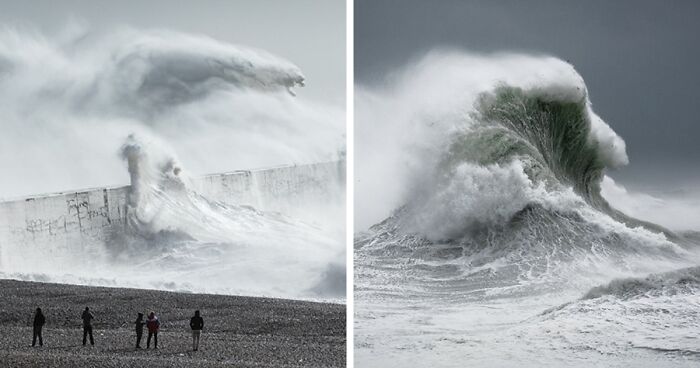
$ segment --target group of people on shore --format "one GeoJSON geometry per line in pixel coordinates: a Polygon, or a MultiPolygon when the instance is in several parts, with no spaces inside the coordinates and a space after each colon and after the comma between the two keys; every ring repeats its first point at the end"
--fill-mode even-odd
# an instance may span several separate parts
{"type": "MultiPolygon", "coordinates": [[[[154,342],[154,349],[158,349],[158,333],[160,329],[160,321],[156,315],[152,310],[144,322],[144,313],[138,313],[135,323],[136,339],[136,349],[141,349],[141,342],[144,330],[144,325],[148,330],[148,335],[146,343],[146,349],[150,348],[152,337],[154,342]]],[[[40,346],[43,346],[43,339],[42,332],[46,319],[40,307],[36,309],[33,322],[33,332],[32,347],[36,346],[37,338],[40,346]]],[[[193,350],[197,352],[199,345],[199,340],[204,326],[204,322],[199,310],[196,310],[193,317],[190,320],[190,327],[192,331],[193,346],[193,350]]],[[[82,343],[84,347],[87,342],[87,338],[89,335],[90,344],[95,345],[93,334],[93,329],[92,322],[95,317],[87,306],[81,316],[83,324],[83,339],[82,343]]]]}
{"type": "Polygon", "coordinates": [[[143,313],[138,313],[137,318],[135,322],[135,326],[137,338],[136,343],[136,349],[141,349],[140,343],[142,338],[144,325],[148,328],[149,333],[147,339],[147,348],[150,348],[151,339],[154,338],[154,348],[158,350],[158,332],[160,328],[160,322],[158,318],[155,314],[155,312],[151,311],[146,321],[143,320],[143,313]]]}

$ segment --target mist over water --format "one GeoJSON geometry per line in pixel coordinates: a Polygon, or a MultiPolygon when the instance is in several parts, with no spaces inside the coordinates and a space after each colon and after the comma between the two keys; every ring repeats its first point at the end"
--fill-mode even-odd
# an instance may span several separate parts
{"type": "Polygon", "coordinates": [[[700,191],[695,187],[674,192],[646,193],[642,191],[629,189],[609,177],[605,177],[601,184],[602,193],[604,197],[608,199],[615,208],[641,219],[647,220],[664,226],[675,231],[697,231],[700,227],[700,218],[697,214],[700,207],[700,191]]]}
{"type": "Polygon", "coordinates": [[[696,283],[700,240],[694,232],[673,230],[698,230],[691,221],[673,223],[694,207],[691,200],[682,207],[625,190],[606,175],[608,170],[628,164],[625,142],[594,110],[585,83],[572,65],[551,56],[512,54],[481,55],[439,49],[395,72],[384,85],[356,87],[356,226],[355,243],[356,363],[365,366],[463,366],[465,362],[488,367],[531,366],[692,366],[698,363],[697,334],[700,284],[696,283]],[[656,224],[650,208],[668,203],[666,220],[656,224]]]}
{"type": "Polygon", "coordinates": [[[342,106],[333,106],[293,96],[294,90],[311,81],[305,81],[302,73],[293,63],[260,50],[223,43],[207,37],[166,30],[148,30],[123,27],[98,33],[77,24],[70,24],[57,35],[45,35],[31,29],[3,27],[0,31],[0,112],[3,117],[0,127],[0,162],[5,178],[0,184],[0,198],[7,198],[54,191],[128,183],[128,177],[117,152],[122,143],[130,133],[156,137],[172,148],[191,172],[201,174],[284,164],[318,162],[336,159],[344,149],[344,115],[342,106]]]}
{"type": "Polygon", "coordinates": [[[123,26],[104,33],[71,23],[59,35],[43,35],[34,30],[7,27],[0,29],[0,161],[4,177],[0,184],[0,199],[67,190],[130,184],[127,230],[87,244],[40,242],[14,247],[2,244],[0,254],[17,262],[2,264],[1,277],[43,281],[201,292],[329,300],[344,300],[344,205],[342,196],[321,205],[298,206],[284,213],[212,200],[202,195],[191,179],[203,174],[280,165],[325,162],[344,158],[344,108],[294,96],[308,82],[293,63],[261,50],[224,43],[207,37],[166,30],[146,30],[123,26]]]}

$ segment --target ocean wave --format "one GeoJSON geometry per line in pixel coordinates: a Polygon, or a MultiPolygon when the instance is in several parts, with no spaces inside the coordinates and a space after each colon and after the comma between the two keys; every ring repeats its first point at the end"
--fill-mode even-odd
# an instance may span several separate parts
{"type": "Polygon", "coordinates": [[[652,274],[642,278],[630,278],[616,279],[605,285],[594,287],[585,294],[582,299],[594,299],[609,295],[624,299],[629,299],[643,297],[649,297],[663,295],[688,294],[696,294],[700,289],[700,267],[692,267],[659,274],[652,274]]]}
{"type": "MultiPolygon", "coordinates": [[[[388,99],[388,109],[397,109],[395,118],[383,123],[405,131],[396,147],[387,147],[387,158],[376,158],[382,163],[404,168],[391,185],[402,185],[392,190],[402,194],[391,216],[398,232],[416,234],[436,243],[473,237],[476,233],[507,228],[511,224],[528,218],[520,215],[532,208],[547,209],[550,218],[580,218],[591,223],[598,233],[616,233],[624,237],[636,231],[634,238],[655,238],[648,233],[659,233],[658,244],[667,246],[667,239],[676,239],[678,235],[660,226],[633,218],[612,207],[600,193],[606,170],[628,163],[624,141],[594,112],[583,80],[571,64],[551,57],[504,54],[485,56],[436,51],[405,70],[393,88],[373,94],[373,99],[388,99]],[[416,90],[437,93],[425,102],[415,102],[416,90]],[[401,150],[399,154],[392,153],[392,149],[401,150]]],[[[386,117],[380,106],[366,107],[368,119],[386,117]]],[[[571,242],[586,242],[585,236],[578,239],[569,238],[571,242]]],[[[358,167],[361,178],[364,164],[358,167]]]]}
{"type": "Polygon", "coordinates": [[[300,164],[338,160],[344,152],[344,108],[313,101],[304,95],[295,97],[295,90],[306,83],[303,73],[294,63],[265,51],[224,42],[202,35],[165,30],[118,26],[97,30],[77,25],[68,25],[50,36],[28,27],[0,27],[0,113],[2,117],[0,143],[4,152],[21,152],[25,159],[19,165],[14,154],[0,154],[0,162],[5,178],[0,184],[1,197],[9,198],[57,191],[124,183],[127,177],[115,152],[130,133],[157,137],[171,145],[186,159],[189,169],[200,174],[285,164],[300,164]]]}

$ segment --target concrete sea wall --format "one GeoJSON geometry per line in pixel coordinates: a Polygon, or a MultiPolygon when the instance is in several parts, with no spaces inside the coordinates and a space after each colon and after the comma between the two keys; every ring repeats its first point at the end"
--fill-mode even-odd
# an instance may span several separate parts
{"type": "MultiPolygon", "coordinates": [[[[30,249],[39,243],[51,242],[53,247],[79,247],[105,239],[116,232],[122,232],[127,225],[127,198],[130,186],[122,186],[52,194],[0,202],[0,258],[3,246],[26,246],[30,249]]],[[[227,173],[209,175],[195,179],[193,184],[196,191],[209,199],[231,204],[249,205],[264,211],[275,211],[292,214],[301,208],[314,208],[330,203],[343,203],[345,183],[345,161],[336,161],[306,165],[284,166],[266,169],[238,171],[227,173]]]]}

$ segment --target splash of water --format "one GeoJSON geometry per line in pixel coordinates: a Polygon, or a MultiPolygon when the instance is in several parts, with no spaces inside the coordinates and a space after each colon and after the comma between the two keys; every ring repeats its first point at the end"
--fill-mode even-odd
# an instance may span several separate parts
{"type": "Polygon", "coordinates": [[[5,198],[63,190],[125,183],[128,179],[116,152],[125,138],[133,132],[141,136],[155,136],[176,149],[186,166],[194,173],[201,174],[284,164],[320,162],[337,159],[344,150],[344,115],[342,107],[294,97],[289,92],[305,83],[303,75],[294,64],[264,51],[225,43],[203,36],[169,31],[122,27],[103,32],[73,26],[55,35],[47,36],[30,29],[4,27],[0,29],[0,114],[4,117],[0,123],[0,162],[5,178],[0,184],[0,197],[5,198]]]}

